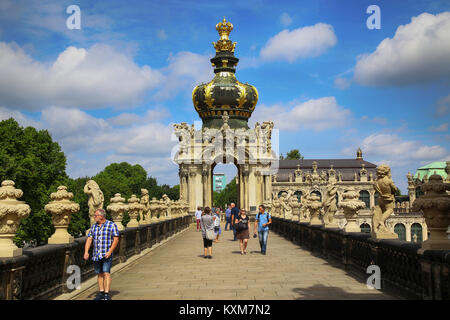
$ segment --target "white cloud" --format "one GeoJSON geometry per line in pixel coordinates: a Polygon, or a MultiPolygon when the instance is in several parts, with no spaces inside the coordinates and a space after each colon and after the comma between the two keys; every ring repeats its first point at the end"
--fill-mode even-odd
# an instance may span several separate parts
{"type": "Polygon", "coordinates": [[[313,26],[309,26],[292,30],[293,31],[285,30],[270,38],[260,52],[260,55],[263,60],[284,60],[292,63],[293,62],[299,59],[318,56],[322,54],[329,48],[335,45],[337,41],[332,25],[322,23],[318,23],[313,26]]]}
{"type": "Polygon", "coordinates": [[[151,122],[158,121],[170,116],[170,112],[165,108],[158,108],[153,110],[148,110],[144,116],[142,117],[136,114],[132,113],[122,113],[114,117],[107,119],[110,124],[116,126],[130,126],[134,124],[141,124],[151,122]]]}
{"type": "Polygon", "coordinates": [[[340,90],[344,90],[350,87],[351,83],[351,80],[346,78],[337,77],[334,82],[334,87],[340,90]]]}
{"type": "Polygon", "coordinates": [[[372,53],[359,56],[355,67],[354,78],[359,84],[371,86],[399,86],[436,81],[443,78],[450,79],[450,12],[444,12],[436,15],[425,13],[411,19],[411,23],[399,26],[393,38],[385,38],[372,53]]]}
{"type": "Polygon", "coordinates": [[[437,102],[437,105],[435,114],[437,117],[448,116],[446,115],[450,114],[450,93],[449,95],[441,99],[437,102]]]}
{"type": "Polygon", "coordinates": [[[433,126],[429,128],[430,131],[435,132],[447,132],[448,130],[448,123],[444,123],[439,126],[433,126]]]}
{"type": "Polygon", "coordinates": [[[292,19],[289,15],[289,14],[284,12],[280,17],[280,22],[283,26],[287,27],[288,26],[292,23],[292,19]]]}
{"type": "Polygon", "coordinates": [[[198,84],[202,82],[210,81],[214,75],[213,69],[209,60],[211,57],[190,52],[180,52],[174,55],[171,54],[168,58],[169,65],[165,68],[161,70],[166,76],[163,87],[159,90],[155,96],[158,99],[166,99],[175,95],[181,90],[194,90],[193,83],[198,84]]]}
{"type": "Polygon", "coordinates": [[[160,72],[153,70],[148,66],[138,67],[131,58],[106,45],[97,44],[88,49],[78,48],[72,46],[63,51],[53,63],[49,65],[36,61],[17,45],[0,42],[0,92],[0,103],[6,107],[33,110],[39,110],[48,105],[55,105],[67,107],[100,108],[110,106],[124,106],[131,107],[141,102],[148,91],[160,84],[163,78],[160,72]]]}
{"type": "Polygon", "coordinates": [[[157,33],[157,37],[161,40],[166,40],[168,37],[165,31],[166,30],[159,30],[157,33]]]}
{"type": "Polygon", "coordinates": [[[269,119],[275,123],[275,127],[283,130],[292,131],[296,131],[306,129],[310,129],[316,131],[321,131],[333,128],[345,126],[352,112],[338,105],[334,97],[324,97],[317,99],[312,99],[305,102],[293,101],[286,105],[280,104],[269,106],[262,105],[257,108],[252,116],[251,120],[253,123],[257,121],[265,121],[269,119]]]}

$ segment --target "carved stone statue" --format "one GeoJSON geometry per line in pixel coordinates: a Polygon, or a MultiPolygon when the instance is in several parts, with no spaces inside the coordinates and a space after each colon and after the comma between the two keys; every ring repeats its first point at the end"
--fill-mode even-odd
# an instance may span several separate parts
{"type": "Polygon", "coordinates": [[[359,199],[359,193],[352,186],[344,192],[342,196],[342,201],[340,201],[339,207],[343,209],[343,212],[346,219],[346,223],[344,227],[344,232],[361,232],[360,226],[357,224],[358,212],[361,209],[365,208],[365,203],[359,199]]]}
{"type": "Polygon", "coordinates": [[[110,212],[113,221],[117,226],[119,231],[124,230],[125,228],[122,223],[124,213],[128,210],[128,206],[125,202],[125,198],[121,197],[121,193],[116,193],[114,197],[110,199],[110,203],[107,207],[108,212],[110,212]]]}
{"type": "Polygon", "coordinates": [[[130,220],[127,225],[127,227],[138,227],[140,224],[137,220],[139,213],[142,209],[143,206],[140,204],[140,200],[133,194],[128,200],[128,212],[130,219],[130,220]]]}
{"type": "Polygon", "coordinates": [[[172,200],[165,194],[163,194],[162,199],[162,200],[167,207],[167,214],[166,218],[169,219],[171,218],[171,208],[172,200]]]}
{"type": "Polygon", "coordinates": [[[280,212],[281,206],[280,201],[276,198],[274,198],[272,202],[272,212],[274,217],[280,217],[280,212]]]}
{"type": "Polygon", "coordinates": [[[312,225],[322,225],[323,223],[321,219],[320,212],[322,205],[321,200],[320,202],[320,197],[314,193],[311,193],[307,198],[307,202],[303,205],[309,210],[310,214],[310,219],[309,224],[312,225]]]}
{"type": "Polygon", "coordinates": [[[323,218],[324,224],[326,228],[336,228],[338,227],[337,223],[334,222],[334,216],[337,210],[336,200],[337,190],[337,186],[334,184],[328,184],[327,188],[327,192],[325,196],[324,203],[324,214],[323,218]]]}
{"type": "Polygon", "coordinates": [[[289,200],[292,194],[292,190],[287,191],[289,192],[283,192],[279,201],[281,205],[282,211],[281,215],[284,219],[291,220],[292,218],[292,209],[290,205],[289,200]]]}
{"type": "Polygon", "coordinates": [[[141,203],[143,207],[139,214],[140,218],[140,224],[149,224],[150,222],[150,204],[149,193],[147,189],[142,188],[141,191],[141,196],[140,203],[141,203]]]}
{"type": "Polygon", "coordinates": [[[298,222],[299,221],[300,211],[301,204],[298,201],[297,197],[295,196],[291,196],[290,199],[289,204],[292,210],[292,216],[291,220],[294,221],[298,222]]]}
{"type": "Polygon", "coordinates": [[[386,221],[393,212],[395,205],[395,194],[398,190],[391,178],[391,171],[389,166],[383,164],[377,167],[377,179],[374,185],[374,190],[379,193],[378,205],[374,209],[372,226],[372,236],[377,239],[398,239],[397,235],[389,230],[386,225],[386,221]]]}
{"type": "MultiPolygon", "coordinates": [[[[99,209],[103,208],[104,200],[104,196],[98,184],[93,180],[88,180],[85,185],[84,188],[84,193],[88,195],[88,203],[89,211],[90,223],[92,226],[95,222],[94,218],[94,214],[97,209],[99,209]]],[[[89,232],[89,229],[86,231],[89,232]]]]}

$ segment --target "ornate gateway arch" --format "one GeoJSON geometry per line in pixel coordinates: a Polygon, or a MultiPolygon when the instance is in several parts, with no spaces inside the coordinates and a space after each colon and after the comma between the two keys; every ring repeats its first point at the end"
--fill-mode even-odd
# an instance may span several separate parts
{"type": "Polygon", "coordinates": [[[201,84],[194,88],[192,95],[194,107],[202,120],[202,128],[198,130],[193,126],[186,123],[174,124],[175,134],[179,141],[178,148],[173,160],[179,165],[180,187],[180,199],[186,200],[189,204],[189,210],[192,215],[197,207],[213,206],[212,175],[216,163],[234,163],[238,169],[236,180],[238,191],[238,206],[245,209],[251,214],[256,212],[259,204],[264,204],[270,206],[272,199],[272,187],[271,174],[277,173],[278,165],[278,157],[272,149],[272,136],[273,122],[269,121],[255,124],[253,128],[249,128],[248,121],[257,104],[258,94],[256,88],[251,85],[239,82],[235,76],[235,68],[239,60],[233,55],[236,43],[228,39],[234,25],[224,19],[215,26],[221,38],[213,44],[216,50],[216,56],[210,60],[214,69],[215,76],[209,83],[201,84]]]}

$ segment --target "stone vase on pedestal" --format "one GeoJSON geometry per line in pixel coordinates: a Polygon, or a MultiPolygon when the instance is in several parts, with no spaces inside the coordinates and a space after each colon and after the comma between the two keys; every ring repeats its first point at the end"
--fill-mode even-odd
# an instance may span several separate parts
{"type": "Polygon", "coordinates": [[[450,241],[447,235],[447,229],[450,224],[450,195],[445,192],[450,190],[450,184],[444,183],[442,177],[438,175],[432,175],[427,182],[420,187],[426,193],[414,201],[413,206],[413,210],[416,211],[423,210],[424,216],[430,235],[428,239],[422,243],[422,247],[421,250],[450,250],[450,241]]]}
{"type": "Polygon", "coordinates": [[[68,233],[68,228],[70,221],[71,215],[79,211],[80,208],[78,204],[70,200],[73,198],[73,193],[67,191],[67,186],[59,186],[56,193],[51,193],[50,197],[54,201],[52,201],[44,207],[45,211],[52,215],[52,222],[55,228],[55,232],[48,240],[48,244],[61,244],[72,243],[74,240],[73,236],[68,233]]]}
{"type": "Polygon", "coordinates": [[[136,197],[137,196],[133,194],[128,200],[128,212],[130,219],[129,224],[128,222],[127,227],[138,227],[139,225],[137,218],[139,215],[140,210],[144,209],[143,208],[142,204],[140,204],[140,199],[136,197]]]}
{"type": "Polygon", "coordinates": [[[313,193],[308,198],[308,200],[305,206],[309,211],[310,212],[310,216],[309,225],[321,225],[324,223],[323,222],[320,216],[320,210],[322,206],[322,204],[320,200],[320,197],[313,193]]]}
{"type": "Polygon", "coordinates": [[[113,221],[117,226],[119,231],[124,230],[125,228],[122,223],[124,213],[128,210],[128,206],[125,202],[125,198],[121,197],[121,193],[116,193],[114,197],[110,199],[110,203],[107,207],[108,212],[110,212],[113,221]]]}
{"type": "Polygon", "coordinates": [[[154,196],[150,202],[150,207],[151,223],[155,223],[158,222],[158,218],[157,218],[159,210],[159,202],[154,196]]]}
{"type": "Polygon", "coordinates": [[[21,220],[29,215],[31,210],[29,206],[25,202],[16,200],[21,197],[23,194],[22,190],[14,188],[15,183],[9,179],[2,182],[0,189],[0,258],[14,257],[22,255],[22,249],[17,247],[14,243],[13,240],[21,220]]]}
{"type": "Polygon", "coordinates": [[[343,210],[344,215],[346,219],[346,223],[344,227],[344,232],[361,232],[360,226],[356,222],[358,216],[357,212],[361,209],[365,208],[365,203],[359,199],[359,193],[353,189],[349,189],[343,193],[342,200],[339,205],[343,210]]]}

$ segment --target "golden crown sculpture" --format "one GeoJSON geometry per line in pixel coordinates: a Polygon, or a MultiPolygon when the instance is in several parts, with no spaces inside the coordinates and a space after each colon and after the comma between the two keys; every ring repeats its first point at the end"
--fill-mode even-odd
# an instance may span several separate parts
{"type": "Polygon", "coordinates": [[[216,29],[218,32],[220,36],[220,38],[217,42],[213,42],[214,47],[216,50],[216,52],[225,51],[235,52],[234,51],[236,45],[236,42],[231,42],[231,40],[229,40],[229,36],[232,30],[233,30],[233,26],[231,22],[227,22],[225,18],[226,17],[224,17],[222,22],[220,22],[216,25],[216,29]]]}

